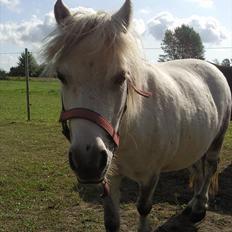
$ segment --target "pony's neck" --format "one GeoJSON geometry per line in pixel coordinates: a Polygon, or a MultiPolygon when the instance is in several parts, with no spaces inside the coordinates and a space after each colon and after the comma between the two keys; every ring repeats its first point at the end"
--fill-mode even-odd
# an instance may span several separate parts
{"type": "Polygon", "coordinates": [[[147,101],[149,97],[153,97],[151,96],[147,96],[150,92],[152,95],[152,91],[149,87],[149,79],[150,79],[148,70],[150,69],[150,65],[146,63],[144,63],[141,69],[133,73],[135,76],[132,81],[133,81],[134,88],[130,85],[129,88],[127,99],[127,109],[123,119],[121,127],[121,131],[126,133],[133,129],[135,124],[141,119],[141,115],[143,110],[145,101],[147,101]]]}

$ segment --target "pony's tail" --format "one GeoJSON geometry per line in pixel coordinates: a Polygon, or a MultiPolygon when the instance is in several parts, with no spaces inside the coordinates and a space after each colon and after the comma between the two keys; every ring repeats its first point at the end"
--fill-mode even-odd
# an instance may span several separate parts
{"type": "MultiPolygon", "coordinates": [[[[194,165],[192,169],[191,167],[190,173],[189,182],[189,187],[190,189],[194,189],[196,185],[197,185],[201,184],[203,179],[205,175],[205,158],[201,158],[203,159],[200,161],[198,161],[197,165],[194,165]]],[[[217,170],[212,177],[211,180],[209,188],[209,194],[213,197],[215,197],[218,192],[219,186],[218,182],[219,184],[218,178],[219,180],[219,174],[218,170],[217,170]]]]}
{"type": "Polygon", "coordinates": [[[189,188],[192,189],[194,188],[195,183],[196,179],[196,175],[194,174],[190,174],[189,181],[189,188]]]}
{"type": "Polygon", "coordinates": [[[209,194],[213,197],[215,197],[218,192],[219,186],[218,182],[219,184],[218,178],[219,180],[219,171],[217,170],[211,179],[211,181],[209,189],[209,194]]]}

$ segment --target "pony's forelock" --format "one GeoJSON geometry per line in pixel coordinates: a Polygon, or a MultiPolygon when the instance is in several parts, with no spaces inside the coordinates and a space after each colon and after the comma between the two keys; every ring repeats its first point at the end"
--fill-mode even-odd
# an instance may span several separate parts
{"type": "MultiPolygon", "coordinates": [[[[144,79],[142,71],[143,70],[142,66],[144,62],[140,53],[137,37],[131,28],[127,29],[118,21],[115,18],[113,21],[110,14],[103,12],[92,13],[88,12],[79,12],[68,18],[63,25],[57,26],[56,30],[51,33],[46,42],[43,49],[43,57],[45,58],[48,72],[54,73],[59,62],[63,58],[87,36],[92,36],[95,42],[94,52],[101,51],[104,49],[109,49],[115,53],[112,57],[119,59],[126,64],[127,70],[130,73],[129,77],[131,82],[139,88],[143,88],[144,79]]],[[[136,94],[133,90],[129,89],[128,93],[127,110],[127,120],[129,121],[138,114],[141,108],[141,97],[136,94]]],[[[112,59],[111,66],[116,65],[116,63],[112,59]]]]}

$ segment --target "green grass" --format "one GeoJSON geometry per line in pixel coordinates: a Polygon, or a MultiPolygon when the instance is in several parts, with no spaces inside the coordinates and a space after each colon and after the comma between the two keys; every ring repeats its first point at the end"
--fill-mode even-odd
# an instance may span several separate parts
{"type": "Polygon", "coordinates": [[[100,219],[100,216],[97,217],[90,207],[84,207],[84,202],[80,205],[81,199],[75,190],[76,182],[75,178],[69,168],[66,156],[68,145],[60,133],[60,126],[43,123],[11,123],[9,124],[0,124],[0,136],[1,140],[0,155],[1,164],[0,173],[0,231],[72,231],[75,227],[79,231],[86,231],[86,227],[93,228],[100,219]],[[77,216],[79,225],[74,225],[77,216]],[[65,220],[71,220],[72,217],[74,221],[68,222],[65,220]],[[78,208],[79,205],[82,209],[78,208]]]}
{"type": "MultiPolygon", "coordinates": [[[[60,107],[60,97],[59,90],[60,86],[57,80],[46,81],[41,79],[37,80],[30,80],[31,118],[31,122],[27,122],[25,88],[25,82],[22,80],[14,80],[0,81],[0,187],[0,232],[31,231],[103,231],[102,212],[98,213],[99,209],[94,205],[90,207],[88,204],[82,201],[78,193],[83,190],[78,188],[75,178],[69,167],[67,156],[68,144],[62,135],[60,126],[58,122],[60,107]]],[[[99,194],[93,193],[99,201],[99,194]]]]}
{"type": "MultiPolygon", "coordinates": [[[[91,187],[87,189],[77,185],[75,177],[69,167],[67,153],[69,145],[61,133],[61,128],[57,121],[60,109],[59,83],[57,81],[31,80],[30,86],[32,121],[26,123],[25,82],[19,80],[12,81],[0,81],[0,232],[24,232],[31,231],[42,232],[55,231],[100,232],[104,231],[103,216],[99,189],[91,187]]],[[[177,208],[176,204],[177,200],[182,207],[186,202],[186,196],[189,201],[191,195],[185,194],[187,187],[182,174],[178,176],[170,176],[162,177],[154,198],[155,205],[152,215],[152,222],[157,225],[166,220],[175,213],[177,208]],[[176,196],[182,196],[177,199],[176,196]]],[[[122,207],[122,232],[136,231],[137,217],[135,206],[135,190],[130,183],[123,186],[124,191],[122,207]]],[[[220,212],[231,212],[231,204],[232,200],[229,196],[232,191],[229,184],[225,184],[220,195],[220,204],[216,205],[219,212],[217,216],[219,220],[223,220],[223,228],[230,229],[231,217],[220,212]]],[[[232,155],[232,125],[226,137],[222,159],[221,170],[225,169],[231,165],[232,155]]],[[[220,176],[223,183],[231,183],[231,177],[228,171],[220,176]]],[[[209,216],[207,222],[213,224],[210,230],[203,228],[203,231],[223,231],[223,229],[217,230],[216,224],[209,216]]]]}
{"type": "MultiPolygon", "coordinates": [[[[34,80],[30,81],[30,96],[31,114],[31,118],[33,121],[37,121],[54,122],[58,117],[60,109],[60,105],[59,90],[60,89],[59,84],[57,80],[49,81],[45,81],[41,80],[34,80]]],[[[22,121],[27,119],[26,104],[26,86],[25,81],[21,80],[8,80],[4,81],[0,81],[0,121],[22,121]]]]}

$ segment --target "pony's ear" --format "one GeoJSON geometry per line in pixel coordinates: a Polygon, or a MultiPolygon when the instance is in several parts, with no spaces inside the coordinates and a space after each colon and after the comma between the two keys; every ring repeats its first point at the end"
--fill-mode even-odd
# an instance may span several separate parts
{"type": "Polygon", "coordinates": [[[127,31],[130,25],[132,16],[132,7],[131,0],[126,0],[124,4],[120,9],[119,11],[112,15],[112,19],[115,20],[121,24],[122,27],[123,25],[124,31],[124,32],[128,32],[127,31]]]}
{"type": "Polygon", "coordinates": [[[58,24],[63,24],[65,19],[70,16],[71,16],[71,14],[68,8],[63,4],[62,0],[57,0],[55,6],[54,5],[54,10],[55,18],[58,24]]]}

